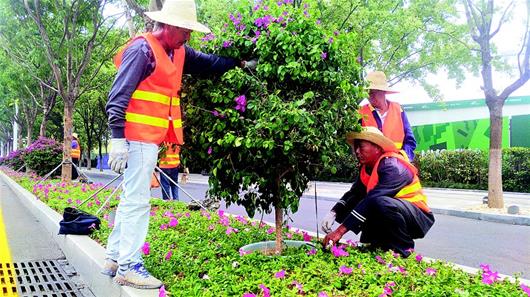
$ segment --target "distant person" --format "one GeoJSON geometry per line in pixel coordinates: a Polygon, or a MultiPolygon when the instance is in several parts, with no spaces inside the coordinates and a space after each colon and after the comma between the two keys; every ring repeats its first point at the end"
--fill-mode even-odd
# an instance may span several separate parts
{"type": "Polygon", "coordinates": [[[321,224],[322,229],[326,234],[323,244],[327,246],[338,242],[346,232],[352,231],[356,234],[361,233],[360,242],[369,244],[369,248],[378,248],[395,251],[406,257],[410,254],[410,250],[414,248],[414,239],[423,238],[435,221],[433,214],[427,205],[417,173],[416,168],[399,153],[393,141],[383,135],[381,131],[374,127],[364,127],[361,132],[355,132],[347,134],[347,141],[351,146],[361,166],[359,175],[350,190],[346,192],[325,217],[321,224]],[[332,226],[335,221],[341,224],[332,232],[332,226]]]}
{"type": "Polygon", "coordinates": [[[148,232],[150,204],[150,180],[157,161],[159,145],[163,142],[167,142],[182,145],[184,141],[180,101],[181,84],[183,74],[203,74],[220,76],[227,71],[238,66],[255,70],[257,60],[245,61],[201,53],[186,45],[193,31],[209,33],[209,29],[197,21],[195,1],[191,0],[166,0],[161,10],[146,12],[146,16],[156,22],[153,32],[143,34],[132,39],[114,58],[118,71],[110,91],[106,107],[111,133],[111,146],[109,156],[109,165],[112,170],[124,174],[124,190],[118,206],[113,230],[108,238],[106,253],[107,258],[102,273],[113,277],[116,283],[142,289],[150,289],[162,287],[162,282],[151,275],[144,267],[140,251],[148,232]]]}
{"type": "MultiPolygon", "coordinates": [[[[71,153],[72,163],[79,167],[81,154],[81,147],[78,138],[78,134],[76,133],[72,133],[72,137],[73,137],[71,145],[71,153]]],[[[72,174],[72,180],[78,179],[79,175],[78,171],[73,165],[72,167],[72,171],[71,176],[72,174]]]]}
{"type": "Polygon", "coordinates": [[[175,144],[169,143],[164,143],[165,150],[162,155],[159,161],[159,167],[163,173],[160,173],[160,180],[162,192],[162,196],[163,200],[179,200],[179,189],[176,183],[178,183],[180,160],[180,147],[175,144]],[[171,182],[166,175],[173,180],[171,182]]]}
{"type": "Polygon", "coordinates": [[[371,126],[376,127],[383,132],[383,134],[394,142],[397,148],[401,150],[403,155],[407,157],[412,162],[414,158],[414,151],[416,147],[416,141],[409,122],[405,112],[402,108],[399,103],[387,100],[385,95],[398,92],[389,88],[385,74],[381,71],[375,71],[368,74],[366,78],[369,83],[369,93],[368,104],[361,106],[359,111],[363,117],[361,121],[362,126],[371,126]]]}

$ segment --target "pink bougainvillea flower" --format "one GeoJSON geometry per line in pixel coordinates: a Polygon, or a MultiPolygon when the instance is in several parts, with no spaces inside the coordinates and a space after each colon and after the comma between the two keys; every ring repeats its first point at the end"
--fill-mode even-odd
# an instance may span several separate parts
{"type": "Polygon", "coordinates": [[[257,297],[256,294],[247,292],[243,294],[242,297],[257,297]]]}
{"type": "Polygon", "coordinates": [[[323,60],[327,59],[328,55],[326,52],[322,52],[321,55],[321,59],[323,60]]]}
{"type": "Polygon", "coordinates": [[[145,242],[141,249],[144,255],[149,255],[150,251],[150,246],[149,242],[145,242]]]}
{"type": "Polygon", "coordinates": [[[426,275],[433,276],[436,274],[437,270],[431,267],[427,267],[429,268],[426,268],[425,273],[426,275]]]}
{"type": "Polygon", "coordinates": [[[159,288],[159,292],[158,296],[161,297],[167,297],[168,295],[164,285],[163,285],[159,288]]]}
{"type": "Polygon", "coordinates": [[[423,256],[419,254],[415,256],[415,258],[417,262],[422,262],[423,256]]]}
{"type": "Polygon", "coordinates": [[[274,277],[278,279],[282,279],[285,278],[285,269],[284,271],[283,269],[275,273],[274,277]]]}
{"type": "Polygon", "coordinates": [[[223,217],[224,215],[224,210],[218,210],[217,214],[218,214],[219,217],[223,217]]]}
{"type": "Polygon", "coordinates": [[[303,238],[304,241],[309,242],[311,241],[312,237],[306,232],[302,232],[303,238]]]}
{"type": "Polygon", "coordinates": [[[175,218],[171,218],[169,222],[169,227],[176,227],[178,224],[179,223],[177,219],[175,218]]]}
{"type": "Polygon", "coordinates": [[[329,296],[326,292],[322,291],[320,292],[319,292],[317,297],[329,297],[329,296]]]}
{"type": "Polygon", "coordinates": [[[274,227],[270,227],[266,232],[268,233],[266,234],[271,234],[275,232],[275,228],[274,227]]]}
{"type": "Polygon", "coordinates": [[[263,294],[263,297],[270,297],[270,289],[264,285],[262,284],[261,283],[258,287],[262,290],[263,294]]]}
{"type": "Polygon", "coordinates": [[[374,258],[376,259],[378,263],[385,265],[386,264],[385,260],[383,260],[381,256],[378,255],[374,258]]]}
{"type": "Polygon", "coordinates": [[[339,246],[335,245],[331,248],[331,250],[332,254],[336,257],[345,257],[349,256],[349,254],[348,252],[344,250],[344,246],[342,245],[339,246]]]}
{"type": "Polygon", "coordinates": [[[484,272],[486,273],[491,272],[490,268],[488,264],[480,264],[480,267],[483,271],[484,272]]]}
{"type": "Polygon", "coordinates": [[[525,293],[530,297],[530,287],[527,286],[523,284],[520,284],[520,287],[523,291],[525,293]]]}
{"type": "Polygon", "coordinates": [[[310,255],[315,255],[317,252],[317,250],[313,248],[311,250],[307,251],[307,253],[305,254],[310,255]]]}
{"type": "Polygon", "coordinates": [[[220,223],[218,224],[220,224],[227,227],[229,226],[230,222],[228,217],[224,216],[225,217],[221,217],[218,222],[220,223]]]}
{"type": "Polygon", "coordinates": [[[166,261],[170,260],[170,259],[172,256],[172,250],[170,250],[166,253],[165,258],[166,261]]]}
{"type": "Polygon", "coordinates": [[[491,272],[484,272],[482,275],[482,282],[485,284],[491,285],[493,283],[499,280],[500,278],[498,274],[498,272],[493,272],[489,271],[491,272]]]}
{"type": "Polygon", "coordinates": [[[352,273],[353,271],[353,269],[344,265],[342,265],[339,269],[339,275],[348,275],[352,273]]]}

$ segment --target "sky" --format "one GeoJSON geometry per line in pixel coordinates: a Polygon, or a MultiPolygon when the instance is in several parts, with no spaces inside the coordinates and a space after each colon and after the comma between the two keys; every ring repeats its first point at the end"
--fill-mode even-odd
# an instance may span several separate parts
{"type": "MultiPolygon", "coordinates": [[[[497,47],[500,54],[508,58],[512,65],[516,65],[516,55],[521,48],[524,33],[526,13],[526,6],[523,0],[514,0],[514,6],[512,18],[502,27],[497,35],[491,40],[497,47]]],[[[448,79],[447,73],[441,72],[427,76],[432,80],[436,82],[442,92],[443,100],[447,101],[485,98],[481,87],[483,79],[479,76],[468,75],[461,87],[457,87],[455,81],[448,79]]],[[[421,87],[408,82],[400,82],[392,87],[400,93],[387,96],[391,100],[396,101],[402,104],[409,104],[429,102],[433,101],[421,87]]],[[[515,69],[512,76],[504,73],[494,72],[493,76],[494,87],[499,93],[516,79],[518,71],[515,69]]],[[[530,95],[530,82],[528,82],[524,85],[509,96],[523,96],[530,95]]],[[[504,7],[510,2],[507,0],[497,0],[494,5],[504,7]]],[[[496,19],[493,24],[497,24],[496,19]]]]}

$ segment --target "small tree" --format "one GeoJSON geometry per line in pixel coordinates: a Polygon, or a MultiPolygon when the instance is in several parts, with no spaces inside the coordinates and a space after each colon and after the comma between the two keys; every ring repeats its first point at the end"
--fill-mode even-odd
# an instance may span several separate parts
{"type": "Polygon", "coordinates": [[[222,31],[203,37],[200,43],[204,51],[246,59],[259,57],[259,64],[255,72],[236,68],[226,73],[220,79],[194,80],[187,84],[189,95],[182,94],[185,102],[187,135],[190,146],[201,151],[192,152],[209,161],[211,168],[209,195],[223,199],[229,204],[236,203],[244,206],[251,217],[257,209],[268,213],[275,209],[276,232],[276,253],[281,252],[283,210],[297,211],[299,199],[308,186],[309,178],[317,171],[330,167],[330,162],[345,143],[344,138],[345,132],[357,129],[358,121],[356,101],[361,97],[359,69],[354,57],[350,54],[347,35],[325,31],[311,14],[311,7],[304,5],[295,7],[290,0],[280,1],[264,1],[258,4],[251,1],[241,1],[237,11],[229,16],[230,21],[222,27],[222,31]]]}

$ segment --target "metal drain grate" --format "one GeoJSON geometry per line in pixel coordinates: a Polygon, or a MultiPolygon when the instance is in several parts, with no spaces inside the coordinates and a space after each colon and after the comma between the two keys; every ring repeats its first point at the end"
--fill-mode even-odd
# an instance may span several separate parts
{"type": "Polygon", "coordinates": [[[44,260],[42,261],[20,262],[13,264],[15,270],[18,295],[22,297],[75,297],[84,296],[70,280],[70,277],[76,272],[67,273],[59,262],[55,260],[44,260]]]}
{"type": "Polygon", "coordinates": [[[0,263],[0,286],[1,290],[0,292],[0,296],[16,296],[16,288],[15,277],[13,269],[13,264],[9,263],[0,263]]]}

